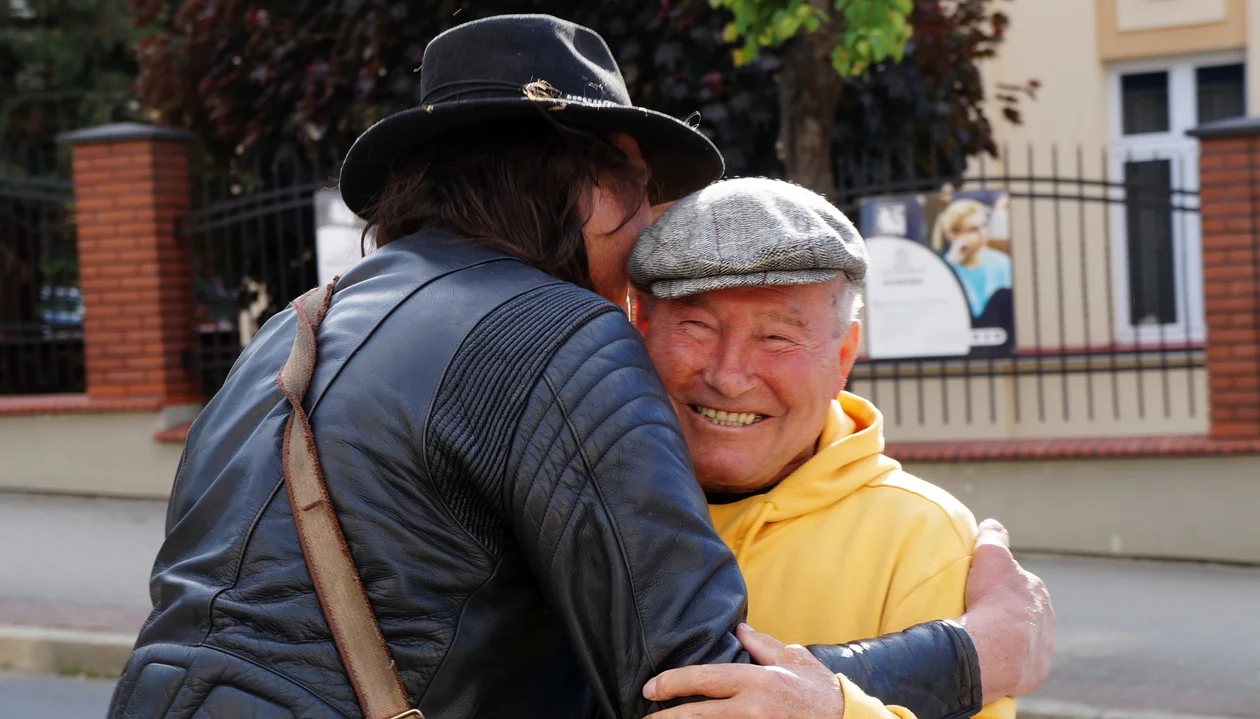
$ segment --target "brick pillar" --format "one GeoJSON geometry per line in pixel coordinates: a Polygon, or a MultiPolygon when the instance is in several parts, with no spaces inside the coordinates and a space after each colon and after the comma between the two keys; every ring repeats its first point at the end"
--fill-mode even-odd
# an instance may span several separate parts
{"type": "Polygon", "coordinates": [[[1206,359],[1209,382],[1210,436],[1221,439],[1260,439],[1260,255],[1260,118],[1242,118],[1207,124],[1189,132],[1200,140],[1200,174],[1205,315],[1207,327],[1206,359]]]}
{"type": "Polygon", "coordinates": [[[71,146],[82,298],[84,305],[84,339],[88,397],[94,400],[152,400],[155,407],[193,404],[199,400],[195,377],[189,365],[194,342],[192,275],[187,244],[176,232],[176,221],[188,212],[190,187],[188,153],[191,134],[132,123],[102,126],[63,134],[58,141],[71,146]]]}

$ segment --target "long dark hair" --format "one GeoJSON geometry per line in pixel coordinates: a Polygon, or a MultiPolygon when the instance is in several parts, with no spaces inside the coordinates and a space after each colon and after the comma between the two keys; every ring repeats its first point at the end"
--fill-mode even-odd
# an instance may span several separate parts
{"type": "Polygon", "coordinates": [[[592,290],[582,228],[588,218],[581,199],[596,184],[626,201],[623,225],[636,214],[645,192],[646,173],[601,134],[564,126],[544,118],[472,126],[449,133],[439,145],[397,168],[368,212],[364,240],[372,232],[377,248],[425,228],[442,229],[509,254],[555,277],[592,290]]]}

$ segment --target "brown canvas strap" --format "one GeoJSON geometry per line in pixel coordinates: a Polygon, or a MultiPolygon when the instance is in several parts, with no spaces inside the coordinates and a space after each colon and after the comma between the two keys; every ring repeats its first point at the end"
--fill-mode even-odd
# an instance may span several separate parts
{"type": "Polygon", "coordinates": [[[310,424],[302,403],[313,374],[317,356],[315,335],[328,309],[333,289],[333,284],[311,290],[292,302],[297,318],[297,330],[291,354],[275,380],[292,407],[285,431],[282,450],[284,479],[300,543],[320,604],[365,719],[424,719],[419,710],[410,708],[406,691],[382,635],[329,497],[310,424]]]}

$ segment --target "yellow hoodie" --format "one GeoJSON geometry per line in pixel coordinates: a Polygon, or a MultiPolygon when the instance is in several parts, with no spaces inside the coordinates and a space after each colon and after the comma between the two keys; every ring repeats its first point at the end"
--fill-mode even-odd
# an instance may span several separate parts
{"type": "MultiPolygon", "coordinates": [[[[963,613],[965,585],[977,532],[976,520],[967,508],[948,493],[901,470],[899,463],[883,455],[882,415],[869,401],[844,392],[833,403],[816,455],[768,492],[726,504],[709,505],[714,526],[736,556],[749,590],[749,625],[787,643],[842,643],[898,631],[925,621],[956,618],[963,613]]],[[[845,681],[846,719],[891,716],[883,707],[845,681]]],[[[1011,719],[1015,714],[1015,700],[1007,698],[989,705],[976,716],[980,719],[1011,719]]],[[[902,708],[890,708],[899,717],[911,716],[902,708]]]]}

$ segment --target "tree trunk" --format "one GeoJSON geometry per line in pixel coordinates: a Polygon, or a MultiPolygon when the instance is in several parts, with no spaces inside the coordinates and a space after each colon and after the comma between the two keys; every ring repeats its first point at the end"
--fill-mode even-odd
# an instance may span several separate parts
{"type": "MultiPolygon", "coordinates": [[[[789,180],[829,197],[834,197],[836,190],[834,169],[831,162],[830,139],[842,82],[830,62],[831,52],[839,36],[834,22],[828,22],[815,32],[803,32],[785,44],[779,80],[780,112],[779,156],[785,166],[789,180]]],[[[809,0],[834,15],[826,0],[809,0]]]]}

